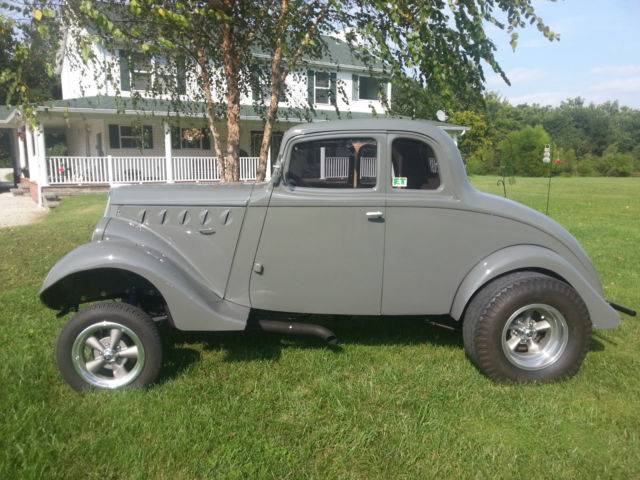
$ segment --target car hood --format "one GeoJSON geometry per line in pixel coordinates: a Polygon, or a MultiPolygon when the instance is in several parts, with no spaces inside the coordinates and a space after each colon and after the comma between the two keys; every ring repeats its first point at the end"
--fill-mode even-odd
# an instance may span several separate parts
{"type": "Polygon", "coordinates": [[[247,206],[254,184],[232,183],[228,184],[178,184],[117,186],[110,190],[109,201],[111,205],[146,205],[169,206],[179,205],[192,206],[247,206]]]}
{"type": "Polygon", "coordinates": [[[566,247],[573,255],[590,282],[598,291],[602,292],[602,285],[599,276],[585,250],[568,230],[556,221],[536,210],[514,201],[499,196],[481,192],[472,187],[465,192],[468,204],[479,211],[493,215],[497,215],[532,226],[556,239],[566,247]]]}

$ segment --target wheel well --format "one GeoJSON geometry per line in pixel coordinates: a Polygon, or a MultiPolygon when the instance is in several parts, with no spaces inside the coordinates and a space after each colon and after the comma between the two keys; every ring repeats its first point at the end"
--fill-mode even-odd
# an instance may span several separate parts
{"type": "Polygon", "coordinates": [[[553,271],[542,268],[533,267],[531,268],[523,268],[511,270],[498,275],[488,280],[476,289],[466,302],[461,315],[458,321],[462,324],[468,307],[472,301],[486,286],[495,281],[508,275],[520,272],[528,272],[539,273],[559,280],[569,285],[572,285],[567,280],[553,271]]]}
{"type": "Polygon", "coordinates": [[[128,270],[111,268],[101,268],[76,272],[63,278],[42,292],[41,299],[50,309],[65,310],[76,308],[79,304],[110,299],[121,299],[130,303],[137,303],[145,307],[167,306],[162,295],[156,287],[144,277],[128,270]]]}

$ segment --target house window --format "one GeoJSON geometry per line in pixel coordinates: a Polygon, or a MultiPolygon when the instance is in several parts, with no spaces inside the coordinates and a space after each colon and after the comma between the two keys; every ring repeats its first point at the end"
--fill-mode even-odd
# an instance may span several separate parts
{"type": "Polygon", "coordinates": [[[172,147],[174,149],[187,149],[210,150],[211,146],[208,128],[191,128],[171,127],[172,147]]]}
{"type": "Polygon", "coordinates": [[[376,186],[378,156],[376,139],[370,138],[337,138],[313,141],[301,142],[294,145],[290,155],[290,159],[285,177],[287,184],[296,187],[353,189],[360,188],[372,188],[376,186]]]}
{"type": "Polygon", "coordinates": [[[136,149],[153,149],[153,131],[152,126],[146,125],[141,126],[119,125],[109,125],[109,138],[110,148],[117,149],[123,149],[127,148],[136,149]]]}
{"type": "Polygon", "coordinates": [[[378,100],[386,95],[387,82],[380,79],[379,78],[353,75],[353,100],[378,100]]]}
{"type": "Polygon", "coordinates": [[[437,189],[440,185],[440,180],[438,163],[432,148],[424,142],[418,140],[405,138],[398,138],[393,141],[392,146],[392,186],[396,189],[411,189],[432,190],[437,189]]]}
{"type": "Polygon", "coordinates": [[[382,92],[382,88],[385,83],[380,80],[375,78],[369,77],[359,77],[359,95],[360,99],[367,100],[378,100],[382,92]]]}
{"type": "Polygon", "coordinates": [[[150,58],[139,55],[132,55],[131,76],[131,85],[133,90],[139,90],[144,91],[151,90],[152,82],[152,62],[150,58]]]}
{"type": "Polygon", "coordinates": [[[168,64],[165,58],[157,57],[151,57],[140,54],[130,54],[124,50],[120,50],[119,55],[120,77],[120,90],[127,91],[135,90],[140,91],[148,91],[155,87],[156,90],[164,91],[175,85],[177,93],[182,95],[186,93],[186,66],[184,60],[177,59],[173,64],[168,64]]]}
{"type": "Polygon", "coordinates": [[[330,77],[329,73],[325,72],[315,72],[314,78],[315,80],[314,90],[315,94],[315,104],[331,104],[330,98],[331,84],[330,77]]]}

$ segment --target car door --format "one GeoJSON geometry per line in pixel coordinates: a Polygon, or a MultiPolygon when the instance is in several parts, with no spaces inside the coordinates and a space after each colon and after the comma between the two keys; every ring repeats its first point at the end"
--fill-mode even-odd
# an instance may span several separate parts
{"type": "Polygon", "coordinates": [[[449,252],[464,252],[473,248],[467,244],[474,240],[456,235],[461,223],[475,221],[456,209],[459,203],[450,189],[446,170],[437,154],[438,150],[436,142],[421,135],[403,134],[389,134],[387,143],[390,159],[389,166],[391,177],[388,183],[382,313],[392,315],[439,314],[448,312],[460,277],[468,270],[466,255],[449,256],[449,252]]]}
{"type": "Polygon", "coordinates": [[[386,134],[363,133],[310,135],[290,140],[285,147],[282,181],[273,189],[258,248],[250,283],[250,299],[253,308],[308,313],[347,314],[380,314],[385,226],[385,196],[379,176],[380,164],[386,145],[386,134]]]}

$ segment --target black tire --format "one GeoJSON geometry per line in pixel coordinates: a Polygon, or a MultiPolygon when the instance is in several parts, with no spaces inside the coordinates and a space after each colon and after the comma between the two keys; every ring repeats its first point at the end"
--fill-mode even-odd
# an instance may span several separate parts
{"type": "MultiPolygon", "coordinates": [[[[162,366],[163,349],[158,329],[152,319],[143,311],[129,304],[112,302],[95,303],[88,308],[80,311],[73,316],[63,328],[58,338],[56,355],[59,369],[63,377],[70,386],[78,391],[90,389],[137,388],[145,387],[153,383],[158,376],[162,366]],[[115,323],[129,329],[137,337],[137,341],[141,344],[144,356],[140,367],[134,369],[135,376],[127,384],[116,386],[104,386],[92,384],[81,376],[74,365],[72,354],[74,343],[79,336],[89,327],[95,325],[97,329],[104,321],[115,323]]],[[[129,362],[137,366],[138,358],[132,359],[120,359],[125,364],[129,362]]],[[[128,337],[123,333],[120,346],[128,337]]],[[[102,372],[106,372],[105,368],[111,368],[107,363],[107,367],[100,367],[102,372]]]]}
{"type": "Polygon", "coordinates": [[[535,272],[516,272],[499,278],[485,285],[475,296],[467,307],[463,320],[463,338],[466,352],[471,361],[483,373],[494,381],[502,381],[523,383],[532,382],[552,382],[571,378],[579,369],[589,348],[592,326],[587,308],[577,292],[568,284],[558,279],[535,272]],[[522,368],[509,359],[503,346],[503,337],[506,323],[512,315],[520,309],[533,304],[543,304],[551,307],[561,314],[564,320],[567,334],[566,345],[553,363],[534,369],[522,368]]]}

